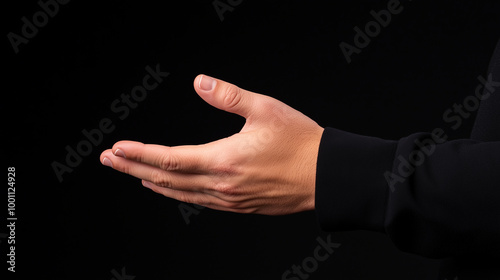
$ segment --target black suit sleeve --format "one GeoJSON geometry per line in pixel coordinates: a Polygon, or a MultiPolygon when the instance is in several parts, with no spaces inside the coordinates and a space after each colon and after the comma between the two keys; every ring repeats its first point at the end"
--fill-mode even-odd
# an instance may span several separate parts
{"type": "Polygon", "coordinates": [[[316,187],[316,212],[322,229],[333,231],[362,229],[386,232],[399,249],[428,257],[441,257],[458,256],[473,253],[499,253],[500,244],[500,142],[484,142],[466,139],[445,142],[429,133],[417,133],[396,141],[392,141],[358,135],[331,128],[326,128],[321,139],[317,164],[316,187]]]}

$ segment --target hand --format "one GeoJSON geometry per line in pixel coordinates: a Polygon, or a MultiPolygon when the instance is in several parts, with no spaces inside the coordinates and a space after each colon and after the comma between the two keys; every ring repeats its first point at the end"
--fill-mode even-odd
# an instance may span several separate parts
{"type": "Polygon", "coordinates": [[[229,83],[200,74],[194,81],[194,88],[201,98],[214,107],[243,116],[247,121],[240,132],[226,138],[202,145],[169,147],[130,141],[119,141],[112,148],[103,152],[100,157],[101,163],[120,171],[141,179],[144,186],[156,192],[177,200],[200,205],[219,210],[243,213],[254,213],[270,215],[281,215],[314,209],[316,164],[320,140],[324,129],[306,116],[274,98],[241,89],[229,83]]]}

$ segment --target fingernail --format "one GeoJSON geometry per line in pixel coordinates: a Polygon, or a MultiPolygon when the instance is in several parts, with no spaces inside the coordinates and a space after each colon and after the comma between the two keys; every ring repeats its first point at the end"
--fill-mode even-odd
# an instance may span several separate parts
{"type": "Polygon", "coordinates": [[[204,90],[205,91],[210,91],[214,88],[216,84],[216,80],[210,77],[205,75],[201,75],[200,81],[199,84],[200,89],[204,90]]]}
{"type": "Polygon", "coordinates": [[[152,186],[153,185],[149,182],[144,180],[142,180],[142,184],[144,187],[151,188],[152,186]]]}
{"type": "Polygon", "coordinates": [[[112,160],[110,160],[106,157],[104,157],[102,161],[102,164],[109,167],[113,167],[113,165],[111,161],[112,160]]]}
{"type": "Polygon", "coordinates": [[[122,150],[118,149],[116,151],[115,149],[114,155],[120,157],[126,158],[125,154],[122,150]]]}

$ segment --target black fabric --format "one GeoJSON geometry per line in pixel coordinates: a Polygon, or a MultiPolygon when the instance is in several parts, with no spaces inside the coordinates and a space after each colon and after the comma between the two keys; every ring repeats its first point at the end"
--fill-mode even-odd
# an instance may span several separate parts
{"type": "MultiPolygon", "coordinates": [[[[353,134],[327,127],[322,137],[318,155],[316,193],[316,211],[319,222],[323,229],[331,231],[348,230],[373,230],[387,233],[396,246],[403,251],[433,258],[452,258],[456,260],[455,265],[472,277],[478,277],[487,270],[493,268],[500,249],[500,86],[490,91],[491,95],[482,101],[475,125],[470,139],[442,141],[440,133],[416,133],[396,141],[392,141],[353,134]]],[[[488,74],[495,81],[500,82],[500,42],[494,54],[488,74]]]]}
{"type": "MultiPolygon", "coordinates": [[[[471,138],[483,141],[500,141],[500,86],[497,85],[496,90],[486,99],[481,103],[472,132],[471,138]]],[[[488,73],[492,75],[492,80],[500,83],[500,39],[497,44],[495,52],[489,66],[488,73]]],[[[485,93],[488,89],[484,88],[485,93]]]]}

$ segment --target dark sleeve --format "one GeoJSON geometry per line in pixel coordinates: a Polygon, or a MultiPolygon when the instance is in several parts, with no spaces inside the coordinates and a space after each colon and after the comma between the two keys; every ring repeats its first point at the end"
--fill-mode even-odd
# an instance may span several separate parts
{"type": "Polygon", "coordinates": [[[404,251],[430,257],[447,257],[473,253],[497,253],[500,249],[500,142],[482,142],[474,140],[458,140],[445,142],[434,134],[428,133],[417,133],[396,141],[392,141],[358,135],[331,128],[326,128],[321,139],[317,164],[316,187],[316,211],[321,227],[328,231],[351,230],[373,230],[387,233],[398,248],[404,251]]]}

